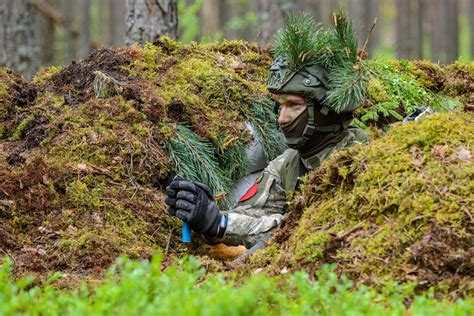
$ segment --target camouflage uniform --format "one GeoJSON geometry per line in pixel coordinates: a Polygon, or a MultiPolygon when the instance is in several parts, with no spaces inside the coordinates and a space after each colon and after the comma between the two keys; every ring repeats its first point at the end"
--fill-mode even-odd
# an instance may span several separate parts
{"type": "Polygon", "coordinates": [[[183,179],[174,180],[167,189],[167,197],[165,201],[170,207],[170,214],[186,221],[193,230],[202,233],[209,242],[223,242],[229,245],[243,244],[247,247],[251,247],[266,236],[281,223],[285,216],[288,193],[295,190],[298,185],[298,178],[309,170],[316,168],[334,152],[343,148],[367,141],[367,137],[362,130],[347,126],[352,118],[352,114],[361,104],[367,73],[358,63],[356,41],[352,28],[344,15],[339,13],[334,15],[335,21],[335,30],[321,30],[310,16],[304,14],[288,18],[284,27],[280,30],[275,43],[275,57],[270,67],[267,85],[268,91],[280,97],[281,105],[276,99],[275,105],[280,107],[279,121],[285,145],[291,148],[271,162],[233,209],[220,213],[207,186],[183,179]],[[302,104],[307,106],[303,109],[299,107],[289,117],[287,111],[302,104]],[[327,45],[327,50],[312,49],[327,45]],[[353,75],[357,75],[357,82],[362,84],[355,84],[353,75]],[[325,34],[329,37],[313,36],[316,34],[325,34]],[[326,53],[332,52],[331,57],[326,53]]]}
{"type": "Polygon", "coordinates": [[[298,178],[300,175],[300,161],[302,161],[305,167],[309,170],[316,168],[334,152],[358,143],[363,143],[367,142],[367,135],[361,129],[349,127],[348,131],[348,135],[335,145],[326,147],[311,158],[301,160],[298,150],[288,149],[281,155],[269,163],[254,185],[250,190],[256,190],[254,194],[250,193],[248,199],[243,199],[232,209],[223,213],[228,215],[228,219],[227,228],[225,234],[218,242],[222,242],[228,245],[238,245],[243,244],[248,248],[252,246],[261,239],[263,234],[277,227],[283,219],[286,211],[287,200],[286,200],[288,192],[294,191],[297,185],[298,178]]]}

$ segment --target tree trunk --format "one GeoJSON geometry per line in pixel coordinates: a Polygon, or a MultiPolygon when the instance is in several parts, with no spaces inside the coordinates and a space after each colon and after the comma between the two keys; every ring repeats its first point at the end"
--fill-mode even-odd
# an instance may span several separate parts
{"type": "Polygon", "coordinates": [[[432,60],[436,62],[449,63],[455,60],[458,56],[458,28],[457,5],[457,1],[441,0],[434,0],[430,2],[431,4],[432,15],[431,26],[431,36],[432,60]]]}
{"type": "Polygon", "coordinates": [[[112,1],[112,7],[110,1],[102,0],[98,3],[99,16],[100,20],[99,27],[99,46],[112,46],[111,33],[111,20],[113,16],[110,12],[115,4],[120,2],[118,1],[112,1]]]}
{"type": "Polygon", "coordinates": [[[219,4],[220,0],[207,0],[203,2],[200,13],[201,23],[201,38],[208,39],[214,39],[216,35],[220,30],[220,14],[219,10],[220,8],[219,4]]]}
{"type": "MultiPolygon", "coordinates": [[[[49,65],[54,64],[55,60],[55,52],[53,43],[54,43],[56,34],[54,22],[51,18],[46,16],[42,14],[37,14],[37,29],[39,34],[38,39],[39,43],[39,52],[41,65],[49,65]]],[[[57,6],[57,0],[47,0],[46,2],[53,8],[57,6]]]]}
{"type": "Polygon", "coordinates": [[[263,47],[273,42],[273,38],[276,31],[281,27],[284,22],[285,18],[292,9],[292,2],[287,0],[272,1],[270,0],[258,0],[257,5],[257,13],[260,29],[259,27],[258,41],[259,45],[263,47]]]}
{"type": "Polygon", "coordinates": [[[313,16],[316,21],[321,22],[322,17],[321,10],[321,4],[322,0],[301,0],[296,2],[295,7],[295,11],[304,11],[309,13],[313,16]]]}
{"type": "Polygon", "coordinates": [[[422,24],[421,1],[417,0],[397,0],[397,58],[418,59],[422,58],[422,24]]]}
{"type": "Polygon", "coordinates": [[[29,79],[35,74],[39,67],[39,52],[35,29],[35,13],[33,9],[31,0],[18,0],[12,1],[4,0],[0,0],[0,58],[0,65],[11,68],[29,79]]]}
{"type": "Polygon", "coordinates": [[[78,7],[76,1],[62,0],[61,7],[61,12],[64,14],[65,24],[69,26],[65,31],[63,35],[64,55],[64,63],[69,63],[73,60],[77,60],[78,46],[78,35],[79,33],[77,19],[76,19],[78,7]]]}
{"type": "Polygon", "coordinates": [[[346,2],[348,1],[336,0],[321,0],[321,22],[326,25],[332,25],[333,21],[332,14],[333,10],[339,7],[347,7],[346,2]]]}
{"type": "Polygon", "coordinates": [[[90,23],[90,8],[91,4],[90,0],[80,0],[79,3],[79,36],[78,40],[79,48],[79,57],[82,58],[86,57],[89,53],[91,49],[90,23]]]}
{"type": "Polygon", "coordinates": [[[127,28],[126,33],[126,44],[129,45],[136,43],[144,44],[147,41],[153,42],[163,35],[167,35],[174,39],[177,39],[177,27],[178,23],[177,8],[177,0],[127,0],[127,5],[126,24],[127,28]]]}
{"type": "Polygon", "coordinates": [[[458,15],[458,0],[446,0],[444,4],[444,9],[446,22],[446,30],[445,32],[446,36],[445,41],[446,63],[450,63],[454,61],[458,58],[459,54],[459,38],[458,15]]]}
{"type": "MultiPolygon", "coordinates": [[[[378,15],[379,10],[378,7],[378,0],[351,0],[349,3],[349,7],[350,15],[353,20],[354,28],[356,32],[358,43],[358,48],[363,48],[366,41],[371,28],[372,28],[374,20],[378,15]]],[[[379,41],[379,31],[377,25],[373,30],[367,43],[365,50],[370,56],[373,53],[379,41]]]]}
{"type": "Polygon", "coordinates": [[[120,47],[124,45],[125,31],[126,31],[125,22],[125,17],[127,13],[126,2],[125,0],[109,0],[109,11],[110,17],[109,15],[110,33],[110,44],[116,47],[120,47]]]}

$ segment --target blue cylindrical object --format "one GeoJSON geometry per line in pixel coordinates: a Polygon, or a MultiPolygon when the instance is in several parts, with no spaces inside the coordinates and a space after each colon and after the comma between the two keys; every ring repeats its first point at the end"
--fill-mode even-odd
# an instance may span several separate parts
{"type": "Polygon", "coordinates": [[[191,242],[191,230],[188,224],[189,223],[183,222],[182,231],[182,242],[187,243],[191,242]]]}

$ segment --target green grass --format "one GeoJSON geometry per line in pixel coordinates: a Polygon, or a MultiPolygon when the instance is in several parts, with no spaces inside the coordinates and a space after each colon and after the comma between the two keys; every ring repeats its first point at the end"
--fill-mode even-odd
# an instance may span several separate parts
{"type": "Polygon", "coordinates": [[[55,289],[53,285],[62,275],[54,274],[47,283],[41,287],[33,286],[33,277],[28,277],[13,281],[11,275],[12,262],[4,260],[0,270],[0,315],[183,315],[356,315],[472,315],[474,311],[474,301],[460,300],[453,302],[436,300],[429,294],[413,296],[414,284],[402,285],[388,283],[380,291],[363,286],[356,288],[353,283],[344,277],[338,277],[329,266],[325,266],[315,277],[315,281],[302,271],[277,277],[270,277],[263,274],[255,274],[242,283],[237,283],[235,277],[221,274],[213,274],[207,275],[197,260],[191,257],[177,261],[170,267],[163,269],[161,257],[155,257],[150,261],[132,261],[121,257],[114,267],[110,269],[103,283],[91,289],[84,284],[77,290],[69,291],[55,289]],[[407,301],[412,303],[407,308],[407,301]]]}

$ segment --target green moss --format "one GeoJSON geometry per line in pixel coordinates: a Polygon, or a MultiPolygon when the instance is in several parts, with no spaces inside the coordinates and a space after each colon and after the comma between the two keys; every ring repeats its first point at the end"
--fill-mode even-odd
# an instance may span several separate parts
{"type": "Polygon", "coordinates": [[[159,46],[156,46],[149,42],[147,42],[143,48],[134,47],[135,53],[141,58],[138,58],[131,63],[131,67],[129,71],[132,76],[141,77],[148,80],[153,80],[157,78],[160,65],[159,58],[163,51],[159,46]]]}
{"type": "Polygon", "coordinates": [[[8,94],[8,90],[10,85],[11,85],[12,81],[8,72],[7,68],[0,68],[0,101],[5,102],[8,94]]]}
{"type": "Polygon", "coordinates": [[[51,79],[54,74],[56,74],[61,71],[61,67],[53,66],[49,66],[39,70],[34,76],[32,80],[33,83],[42,84],[46,84],[51,79]]]}
{"type": "MultiPolygon", "coordinates": [[[[261,255],[279,258],[285,253],[285,263],[311,270],[327,262],[336,262],[341,270],[358,279],[370,278],[374,281],[395,278],[401,280],[410,280],[410,276],[399,272],[408,266],[413,267],[420,259],[413,254],[417,244],[429,242],[430,231],[438,227],[452,235],[422,249],[441,247],[439,252],[445,252],[438,258],[426,259],[418,269],[429,269],[430,265],[437,266],[429,260],[449,260],[450,253],[466,253],[472,233],[469,229],[470,218],[465,209],[472,209],[472,196],[474,169],[471,151],[474,142],[473,113],[450,112],[431,115],[418,121],[394,126],[386,134],[366,146],[358,146],[338,154],[309,176],[302,197],[307,206],[289,241],[280,246],[280,254],[275,254],[275,245],[261,255]]],[[[420,270],[419,279],[432,285],[441,280],[448,283],[456,290],[458,284],[448,272],[443,276],[435,270],[437,276],[422,274],[420,270]]],[[[276,270],[283,263],[278,260],[273,265],[276,270]]]]}
{"type": "Polygon", "coordinates": [[[328,232],[318,232],[311,235],[304,239],[304,243],[298,245],[295,251],[295,258],[298,260],[303,260],[309,262],[316,260],[320,260],[324,258],[324,250],[326,245],[330,240],[331,238],[328,232]]]}
{"type": "Polygon", "coordinates": [[[384,102],[388,101],[388,96],[382,84],[379,80],[375,79],[371,79],[368,84],[367,91],[368,94],[374,101],[379,102],[384,102]]]}
{"type": "Polygon", "coordinates": [[[67,194],[69,202],[76,207],[90,207],[94,209],[104,206],[104,201],[102,200],[104,188],[103,185],[96,187],[90,188],[87,183],[80,180],[76,180],[68,184],[67,189],[67,194]]]}
{"type": "Polygon", "coordinates": [[[4,82],[0,82],[0,100],[2,100],[3,101],[7,95],[7,91],[8,87],[4,82]]]}
{"type": "Polygon", "coordinates": [[[439,88],[441,78],[444,74],[443,69],[438,65],[426,60],[423,60],[414,62],[413,70],[411,70],[412,73],[417,79],[421,84],[429,89],[438,90],[439,88]]]}
{"type": "Polygon", "coordinates": [[[279,249],[278,245],[274,244],[270,244],[268,247],[257,250],[250,258],[250,262],[254,265],[263,267],[265,266],[272,265],[276,264],[276,260],[278,260],[278,257],[280,249],[279,249]]]}
{"type": "Polygon", "coordinates": [[[16,141],[21,139],[24,137],[27,130],[26,129],[28,125],[34,118],[34,117],[35,116],[32,115],[28,116],[23,119],[15,130],[13,134],[10,138],[11,141],[16,141]]]}

